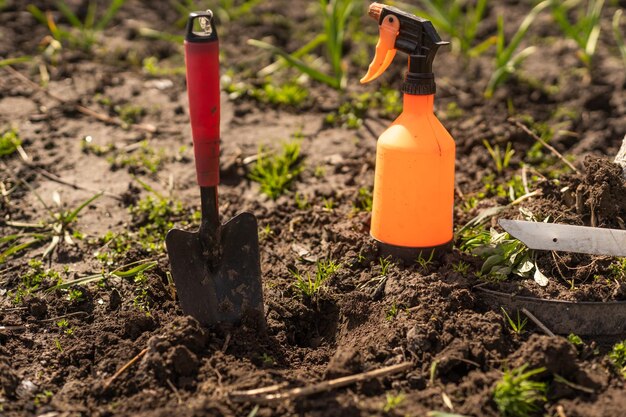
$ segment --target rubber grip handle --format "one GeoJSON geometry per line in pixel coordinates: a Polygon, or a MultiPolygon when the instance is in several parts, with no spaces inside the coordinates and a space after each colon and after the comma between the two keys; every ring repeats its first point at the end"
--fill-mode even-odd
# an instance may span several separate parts
{"type": "Polygon", "coordinates": [[[198,185],[202,187],[210,187],[219,185],[220,102],[219,51],[219,41],[215,39],[209,42],[197,42],[185,41],[185,57],[188,98],[194,148],[195,161],[198,185]]]}

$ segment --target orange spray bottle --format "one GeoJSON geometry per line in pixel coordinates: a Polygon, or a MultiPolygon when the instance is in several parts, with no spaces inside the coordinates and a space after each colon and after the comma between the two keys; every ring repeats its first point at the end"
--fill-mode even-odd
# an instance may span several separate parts
{"type": "Polygon", "coordinates": [[[369,15],[379,23],[380,36],[374,59],[361,83],[367,83],[377,78],[389,67],[398,49],[408,55],[409,63],[402,87],[403,97],[403,112],[378,139],[377,146],[371,227],[370,233],[378,243],[383,256],[392,255],[408,261],[415,261],[420,255],[428,257],[435,250],[448,247],[453,237],[453,223],[455,144],[452,137],[433,113],[435,86],[432,62],[439,47],[448,43],[441,40],[431,22],[398,9],[374,2],[369,8],[369,15]]]}

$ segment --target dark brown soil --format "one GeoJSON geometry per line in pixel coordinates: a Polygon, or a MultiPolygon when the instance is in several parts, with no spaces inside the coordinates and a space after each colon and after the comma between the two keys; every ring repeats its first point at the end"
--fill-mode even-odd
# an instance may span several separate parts
{"type": "MultiPolygon", "coordinates": [[[[144,309],[137,307],[137,284],[126,278],[109,278],[106,283],[82,286],[83,300],[69,301],[66,292],[35,292],[16,305],[12,296],[33,259],[40,259],[46,245],[30,248],[0,265],[0,365],[0,414],[8,416],[218,415],[233,416],[305,415],[309,416],[424,415],[433,409],[470,416],[499,416],[492,394],[503,370],[526,364],[547,369],[539,378],[549,384],[548,401],[536,415],[621,416],[626,405],[623,377],[605,356],[612,345],[625,337],[585,339],[585,347],[576,347],[562,337],[549,337],[530,324],[522,335],[513,332],[499,310],[490,310],[474,290],[481,260],[456,248],[425,266],[392,263],[384,276],[377,250],[369,235],[369,214],[353,209],[361,188],[372,189],[376,139],[390,122],[375,109],[367,110],[364,126],[356,130],[325,126],[323,118],[354,94],[376,91],[380,84],[364,87],[356,82],[368,64],[356,64],[360,53],[370,58],[374,45],[348,41],[349,85],[345,94],[311,82],[309,100],[300,108],[278,107],[245,98],[231,100],[223,93],[220,209],[224,220],[246,209],[258,217],[261,229],[262,266],[268,330],[204,328],[182,313],[168,281],[168,260],[162,244],[150,252],[136,242],[109,270],[142,259],[157,260],[157,266],[146,273],[144,309]],[[259,143],[273,147],[292,136],[301,137],[306,168],[288,193],[274,201],[260,193],[259,185],[248,180],[245,158],[257,154],[259,143]],[[412,362],[410,371],[301,399],[260,406],[232,401],[230,392],[280,384],[300,386],[405,362],[412,362]],[[317,259],[334,259],[343,265],[313,300],[297,296],[291,271],[313,272],[317,259]],[[405,395],[399,406],[384,412],[388,395],[405,395]],[[111,376],[145,349],[144,355],[110,383],[111,376]],[[308,199],[309,207],[300,210],[294,198],[296,192],[308,199]],[[460,260],[470,267],[458,270],[460,260]]],[[[49,30],[36,22],[21,2],[9,0],[0,14],[0,57],[39,56],[35,61],[14,67],[33,81],[40,82],[39,64],[46,63],[50,78],[48,90],[68,101],[63,105],[0,68],[0,128],[17,127],[30,160],[26,162],[17,154],[0,159],[2,237],[19,232],[12,222],[37,222],[50,216],[40,200],[54,208],[53,193],[58,192],[66,209],[75,207],[101,189],[108,192],[82,211],[75,226],[85,237],[61,244],[43,264],[67,280],[109,269],[93,256],[104,249],[101,239],[106,233],[136,232],[152,220],[128,211],[149,194],[142,183],[184,206],[168,220],[186,229],[198,227],[191,215],[199,206],[183,75],[150,76],[141,69],[141,59],[155,55],[165,67],[182,66],[182,48],[172,43],[141,38],[137,28],[144,26],[179,34],[178,15],[169,2],[128,1],[91,54],[64,47],[55,66],[41,58],[40,45],[49,30]],[[127,168],[81,148],[86,135],[98,146],[131,149],[143,140],[163,155],[163,165],[154,173],[144,167],[127,168]],[[78,113],[74,103],[115,117],[114,107],[130,104],[144,108],[140,123],[156,127],[156,133],[104,123],[78,113]]],[[[500,185],[522,172],[521,164],[536,142],[508,119],[533,120],[554,130],[551,144],[571,159],[581,174],[563,171],[563,164],[543,148],[544,162],[531,186],[542,193],[504,210],[498,216],[521,219],[520,207],[556,222],[625,229],[626,187],[619,167],[611,163],[626,132],[626,77],[609,27],[616,6],[605,6],[602,35],[590,75],[576,57],[576,45],[563,39],[547,13],[533,26],[526,43],[539,46],[520,72],[488,101],[482,94],[492,70],[492,52],[468,62],[443,49],[435,62],[438,84],[436,111],[457,142],[457,198],[454,217],[459,228],[485,208],[510,204],[509,197],[485,191],[485,177],[500,185]],[[516,152],[509,167],[498,174],[482,140],[504,147],[510,141],[516,152]]],[[[321,29],[308,1],[264,1],[248,15],[219,25],[224,66],[237,80],[262,85],[255,72],[271,62],[269,56],[246,43],[247,38],[265,39],[293,51],[321,29]]],[[[626,299],[626,285],[611,273],[612,259],[580,255],[543,253],[538,262],[551,284],[540,289],[531,278],[493,286],[498,289],[552,298],[601,301],[626,299]]],[[[511,34],[531,7],[525,2],[491,2],[479,36],[488,37],[496,28],[496,16],[503,13],[511,34]]],[[[381,83],[397,89],[404,66],[397,59],[381,83]]],[[[67,1],[70,6],[84,14],[87,1],[67,1]]],[[[371,36],[377,29],[365,16],[361,25],[371,36]]],[[[54,2],[34,1],[40,8],[54,10],[54,2]]]]}

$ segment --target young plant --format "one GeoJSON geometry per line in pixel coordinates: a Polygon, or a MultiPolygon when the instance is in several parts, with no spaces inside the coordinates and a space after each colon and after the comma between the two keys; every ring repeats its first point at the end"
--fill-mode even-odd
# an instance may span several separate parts
{"type": "Polygon", "coordinates": [[[383,412],[388,413],[395,409],[397,407],[404,402],[405,398],[405,396],[403,393],[395,394],[390,393],[386,393],[386,401],[383,407],[383,412]]]}
{"type": "Polygon", "coordinates": [[[24,156],[25,152],[21,147],[22,142],[17,131],[14,129],[9,129],[3,133],[0,137],[0,157],[8,156],[12,154],[17,151],[24,156]]]}
{"type": "Polygon", "coordinates": [[[265,42],[253,39],[249,40],[249,44],[268,51],[280,57],[284,62],[317,81],[326,84],[335,89],[344,89],[346,82],[346,72],[343,60],[343,46],[346,35],[346,26],[356,7],[360,3],[355,0],[319,0],[320,11],[323,17],[324,33],[318,35],[300,50],[291,54],[277,47],[265,42]],[[323,72],[299,58],[309,53],[313,49],[311,45],[318,46],[321,42],[325,45],[328,59],[331,69],[330,74],[323,72]]]}
{"type": "Polygon", "coordinates": [[[533,270],[538,271],[533,260],[533,252],[528,249],[521,241],[513,238],[506,232],[499,233],[492,229],[490,232],[480,229],[470,229],[461,236],[461,249],[470,252],[483,258],[484,262],[480,272],[481,276],[487,277],[499,281],[506,280],[510,274],[517,275],[521,277],[529,277],[533,270]]]}
{"type": "Polygon", "coordinates": [[[520,367],[512,370],[505,371],[501,380],[497,382],[493,396],[495,402],[500,413],[505,417],[527,417],[540,409],[540,404],[546,401],[547,386],[545,382],[532,381],[531,377],[543,373],[546,368],[537,368],[526,372],[527,364],[520,367]]]}
{"type": "Polygon", "coordinates": [[[373,207],[373,197],[372,192],[370,189],[362,187],[358,190],[358,194],[354,203],[354,210],[359,211],[371,212],[373,207]]]}
{"type": "Polygon", "coordinates": [[[426,270],[433,262],[435,251],[431,250],[429,254],[426,257],[423,252],[422,253],[421,251],[416,260],[416,264],[423,270],[426,270]]]}
{"type": "Polygon", "coordinates": [[[15,304],[21,303],[25,297],[35,292],[39,291],[42,287],[51,283],[57,283],[61,281],[61,277],[59,273],[50,269],[44,269],[42,261],[32,260],[29,263],[29,270],[21,276],[21,281],[18,285],[16,290],[9,293],[15,304]]]}
{"type": "Polygon", "coordinates": [[[458,263],[452,264],[452,267],[453,271],[463,275],[467,274],[469,270],[470,265],[467,263],[463,261],[459,261],[458,263]]]}
{"type": "Polygon", "coordinates": [[[527,324],[528,319],[525,316],[522,320],[519,310],[517,310],[517,315],[516,320],[512,319],[507,312],[502,306],[501,308],[504,315],[510,327],[515,333],[519,335],[523,333],[527,324]]]}
{"type": "Polygon", "coordinates": [[[626,378],[626,341],[622,341],[614,345],[611,351],[609,352],[608,356],[611,361],[620,371],[623,377],[626,378]]]}
{"type": "Polygon", "coordinates": [[[385,276],[389,273],[389,269],[393,264],[390,257],[385,257],[387,258],[380,257],[379,260],[379,264],[381,268],[381,272],[380,274],[381,276],[385,276]]]}
{"type": "Polygon", "coordinates": [[[60,43],[68,45],[73,48],[79,48],[85,51],[89,52],[98,41],[100,35],[106,28],[127,0],[112,0],[106,10],[98,18],[97,2],[94,0],[89,1],[84,21],[81,21],[64,0],[58,0],[56,3],[57,8],[71,26],[70,30],[61,29],[55,22],[50,11],[44,12],[36,6],[32,4],[27,6],[27,10],[33,15],[35,19],[48,28],[52,37],[60,43]]]}
{"type": "Polygon", "coordinates": [[[0,239],[0,248],[3,250],[0,254],[0,263],[4,262],[7,258],[34,245],[49,242],[42,256],[44,258],[51,254],[54,249],[63,242],[71,245],[73,242],[72,237],[82,238],[82,234],[73,227],[76,220],[81,211],[103,194],[101,193],[96,194],[85,201],[74,209],[68,210],[63,209],[59,194],[55,192],[52,199],[57,206],[57,211],[54,211],[45,204],[41,198],[37,196],[49,213],[49,218],[40,223],[7,222],[7,225],[20,229],[27,229],[36,230],[36,232],[19,233],[5,236],[0,239]]]}
{"type": "Polygon", "coordinates": [[[401,308],[397,305],[398,304],[394,301],[389,309],[386,313],[386,317],[385,317],[387,321],[393,321],[397,316],[401,310],[401,308]]]}
{"type": "Polygon", "coordinates": [[[577,335],[573,333],[570,333],[567,338],[568,342],[577,347],[581,347],[585,344],[584,343],[580,336],[577,335]]]}
{"type": "Polygon", "coordinates": [[[296,141],[283,144],[281,152],[274,154],[267,154],[261,146],[259,149],[259,156],[249,175],[250,179],[260,184],[262,192],[271,198],[275,199],[284,194],[295,179],[303,170],[300,154],[300,143],[296,141]]]}
{"type": "Polygon", "coordinates": [[[504,151],[502,151],[499,145],[492,146],[486,139],[483,139],[483,144],[488,151],[495,165],[497,174],[501,174],[504,169],[508,168],[512,157],[516,153],[512,146],[511,142],[508,142],[504,151]]]}
{"type": "Polygon", "coordinates": [[[67,319],[63,318],[56,322],[57,326],[63,333],[69,336],[73,336],[74,334],[74,330],[70,325],[67,319]]]}
{"type": "Polygon", "coordinates": [[[575,41],[579,48],[578,55],[580,60],[590,69],[597,45],[601,29],[601,15],[604,4],[604,0],[587,0],[587,6],[585,12],[579,7],[581,0],[551,0],[551,12],[554,19],[567,37],[575,41]],[[572,14],[572,11],[579,15],[576,21],[572,23],[568,16],[572,14]]]}
{"type": "Polygon", "coordinates": [[[477,0],[474,5],[474,1],[452,0],[420,0],[421,5],[426,9],[426,12],[418,11],[417,14],[430,20],[435,27],[450,35],[452,39],[452,50],[468,57],[479,55],[495,43],[495,37],[491,37],[480,43],[475,45],[475,41],[478,27],[482,20],[486,12],[487,0],[477,0]]]}
{"type": "Polygon", "coordinates": [[[615,40],[625,67],[626,67],[626,44],[625,40],[620,28],[621,17],[623,13],[623,9],[618,9],[615,13],[613,17],[612,22],[613,35],[615,40]]]}
{"type": "Polygon", "coordinates": [[[306,210],[310,207],[310,203],[307,198],[306,196],[299,194],[301,193],[296,192],[295,196],[295,200],[296,206],[299,210],[306,210]]]}
{"type": "Polygon", "coordinates": [[[526,35],[531,25],[539,14],[550,5],[551,0],[544,0],[535,6],[524,19],[511,40],[507,45],[504,32],[504,21],[502,16],[498,16],[497,24],[498,28],[496,44],[496,55],[494,63],[495,67],[484,94],[486,98],[491,98],[497,88],[501,85],[512,75],[516,72],[526,58],[534,52],[536,48],[532,46],[525,48],[519,52],[517,51],[522,41],[526,35]]]}
{"type": "Polygon", "coordinates": [[[313,278],[309,272],[304,275],[298,271],[290,271],[296,280],[293,285],[296,291],[302,298],[311,299],[317,295],[326,281],[341,268],[341,265],[332,260],[321,260],[317,262],[315,275],[313,278]]]}

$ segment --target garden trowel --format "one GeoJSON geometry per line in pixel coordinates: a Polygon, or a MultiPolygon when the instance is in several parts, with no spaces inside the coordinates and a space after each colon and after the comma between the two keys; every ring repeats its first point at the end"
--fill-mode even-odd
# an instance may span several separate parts
{"type": "Polygon", "coordinates": [[[223,323],[238,324],[242,322],[259,328],[264,326],[264,310],[261,278],[257,220],[251,213],[241,213],[222,225],[219,220],[218,205],[220,118],[219,47],[212,13],[208,11],[191,13],[187,25],[185,43],[185,53],[187,84],[197,178],[200,188],[202,221],[197,233],[174,229],[167,234],[166,243],[172,274],[183,312],[192,316],[204,325],[223,323]]]}
{"type": "Polygon", "coordinates": [[[626,230],[579,226],[550,223],[500,219],[499,223],[501,227],[514,237],[518,239],[531,249],[560,251],[609,256],[626,257],[626,230]]]}

